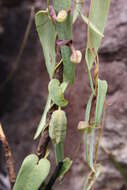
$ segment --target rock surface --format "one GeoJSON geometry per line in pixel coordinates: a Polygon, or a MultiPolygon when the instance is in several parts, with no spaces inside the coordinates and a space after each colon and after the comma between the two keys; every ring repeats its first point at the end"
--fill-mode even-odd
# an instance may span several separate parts
{"type": "MultiPolygon", "coordinates": [[[[14,70],[16,58],[20,48],[29,18],[30,12],[30,8],[32,1],[23,1],[19,5],[19,1],[13,0],[11,5],[5,2],[9,2],[10,1],[0,1],[0,5],[2,8],[0,15],[0,84],[1,87],[4,82],[10,73],[14,73],[6,86],[5,84],[0,90],[0,117],[14,154],[16,170],[18,171],[22,161],[27,154],[35,151],[36,147],[36,142],[33,141],[33,136],[42,114],[46,100],[48,80],[49,80],[44,63],[41,46],[36,31],[34,21],[24,53],[16,70],[14,70]]],[[[99,55],[100,55],[100,76],[108,81],[109,86],[107,102],[107,108],[105,124],[102,141],[102,145],[113,153],[116,157],[118,161],[122,162],[127,169],[127,145],[126,147],[127,131],[126,127],[127,119],[127,105],[126,101],[127,91],[127,31],[127,5],[126,0],[112,0],[105,32],[105,37],[103,40],[99,55]]],[[[68,131],[66,143],[66,155],[70,155],[73,160],[73,166],[71,170],[67,175],[60,187],[61,190],[67,189],[72,190],[82,189],[84,178],[88,170],[84,158],[84,147],[83,145],[78,149],[79,144],[83,136],[77,132],[77,127],[78,121],[83,120],[86,105],[90,92],[87,73],[83,62],[76,69],[76,77],[75,86],[71,86],[67,91],[66,96],[69,101],[69,104],[67,108],[68,124],[68,131]]],[[[126,189],[124,180],[108,159],[104,152],[100,150],[99,160],[105,168],[97,183],[95,189],[102,190],[124,190],[126,189]]],[[[77,47],[80,48],[84,47],[86,36],[86,29],[79,19],[74,27],[73,35],[74,41],[77,47]],[[79,32],[79,26],[82,28],[79,32]]],[[[45,7],[45,2],[40,1],[36,1],[36,6],[41,7],[45,7]]]]}

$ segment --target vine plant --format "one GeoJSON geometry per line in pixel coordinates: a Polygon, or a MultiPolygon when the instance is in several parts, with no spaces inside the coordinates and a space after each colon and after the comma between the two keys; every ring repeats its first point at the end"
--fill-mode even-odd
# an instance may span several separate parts
{"type": "MultiPolygon", "coordinates": [[[[51,5],[47,0],[47,9],[38,11],[35,16],[35,21],[37,30],[43,50],[46,65],[50,80],[48,87],[49,93],[44,111],[39,125],[34,137],[35,140],[40,136],[39,143],[35,154],[31,154],[24,159],[14,185],[13,190],[47,190],[54,189],[53,185],[57,179],[61,180],[72,165],[72,160],[68,157],[65,158],[64,153],[64,141],[66,136],[67,122],[66,114],[64,110],[68,103],[64,96],[64,94],[68,85],[74,84],[75,72],[75,68],[82,59],[82,54],[80,50],[76,50],[72,38],[72,27],[79,16],[87,26],[87,43],[85,53],[85,61],[91,90],[91,94],[86,108],[84,121],[79,121],[78,130],[82,130],[84,134],[84,141],[86,154],[85,155],[87,163],[91,170],[83,185],[83,190],[87,190],[94,189],[94,184],[102,169],[101,165],[97,163],[98,153],[98,147],[99,147],[103,124],[103,116],[105,101],[107,90],[107,82],[103,80],[99,79],[99,65],[98,50],[100,46],[103,35],[110,2],[110,0],[91,0],[90,3],[89,16],[84,11],[84,0],[77,0],[73,1],[69,0],[53,0],[51,5]],[[50,153],[48,150],[48,145],[51,140],[54,149],[56,161],[56,167],[53,173],[51,175],[50,170],[51,164],[48,158],[50,153]]],[[[84,46],[85,48],[85,41],[84,46]]]]}

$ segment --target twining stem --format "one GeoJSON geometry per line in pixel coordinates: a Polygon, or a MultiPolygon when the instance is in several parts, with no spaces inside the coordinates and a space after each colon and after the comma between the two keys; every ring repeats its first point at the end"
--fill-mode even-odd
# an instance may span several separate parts
{"type": "Polygon", "coordinates": [[[45,130],[41,135],[37,149],[36,154],[37,152],[37,154],[40,159],[45,156],[45,155],[49,141],[50,141],[50,138],[48,132],[48,128],[45,129],[45,130]]]}
{"type": "Polygon", "coordinates": [[[14,182],[15,184],[16,176],[14,166],[14,161],[10,146],[9,145],[9,144],[2,128],[1,122],[0,124],[0,140],[1,140],[4,151],[5,156],[6,166],[8,171],[9,179],[11,184],[11,188],[13,188],[14,182]]]}
{"type": "Polygon", "coordinates": [[[61,169],[63,165],[63,162],[59,162],[55,169],[54,173],[53,173],[48,182],[44,190],[51,190],[52,187],[59,175],[61,169]]]}

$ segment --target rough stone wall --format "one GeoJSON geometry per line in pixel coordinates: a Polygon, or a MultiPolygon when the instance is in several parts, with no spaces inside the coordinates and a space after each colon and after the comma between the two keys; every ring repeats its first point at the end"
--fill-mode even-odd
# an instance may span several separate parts
{"type": "MultiPolygon", "coordinates": [[[[46,100],[47,92],[48,77],[44,63],[41,46],[40,45],[34,23],[24,52],[24,53],[16,71],[6,87],[0,90],[0,117],[13,151],[15,160],[16,169],[18,170],[23,159],[26,155],[34,151],[36,147],[36,142],[33,141],[33,136],[40,119],[44,106],[46,100]]],[[[127,4],[126,0],[112,0],[106,28],[105,35],[100,51],[100,76],[108,81],[109,86],[107,102],[107,108],[105,124],[103,135],[102,143],[104,147],[113,152],[117,159],[125,165],[127,169],[127,145],[126,147],[127,131],[126,127],[127,119],[127,105],[126,101],[127,91],[127,31],[127,4]]],[[[82,188],[83,181],[88,169],[84,160],[83,143],[79,150],[78,147],[81,139],[83,138],[82,134],[77,132],[77,123],[84,118],[84,111],[90,92],[87,73],[85,69],[85,65],[83,63],[76,67],[76,79],[75,86],[71,86],[67,91],[66,96],[69,101],[69,104],[67,110],[67,115],[69,120],[68,125],[68,131],[66,143],[66,154],[70,156],[74,161],[73,166],[70,172],[67,176],[59,189],[77,190],[82,188]]],[[[0,13],[0,83],[1,85],[13,70],[14,64],[22,41],[26,26],[28,22],[30,11],[30,1],[24,1],[19,6],[18,1],[14,1],[13,7],[5,3],[4,7],[2,6],[2,13],[0,13]]],[[[100,155],[99,158],[104,167],[103,173],[99,179],[95,189],[102,190],[115,190],[126,189],[124,180],[108,159],[104,152],[100,151],[100,155]]],[[[84,41],[86,38],[86,29],[80,20],[79,20],[74,27],[74,41],[77,47],[80,48],[84,47],[84,41]],[[81,30],[75,26],[80,26],[81,30]]],[[[41,1],[36,1],[37,6],[42,6],[41,1]]]]}

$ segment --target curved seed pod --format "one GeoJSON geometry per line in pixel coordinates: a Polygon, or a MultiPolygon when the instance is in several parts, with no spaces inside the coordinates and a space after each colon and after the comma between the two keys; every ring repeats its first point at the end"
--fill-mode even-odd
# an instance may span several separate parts
{"type": "Polygon", "coordinates": [[[61,110],[56,110],[58,111],[54,111],[51,117],[51,118],[49,126],[49,135],[52,140],[54,144],[57,144],[61,142],[64,142],[64,140],[66,136],[67,120],[65,112],[61,110]]]}
{"type": "Polygon", "coordinates": [[[64,22],[67,18],[68,14],[66,10],[63,10],[59,11],[59,12],[57,16],[56,21],[62,23],[60,22],[64,22]]]}

